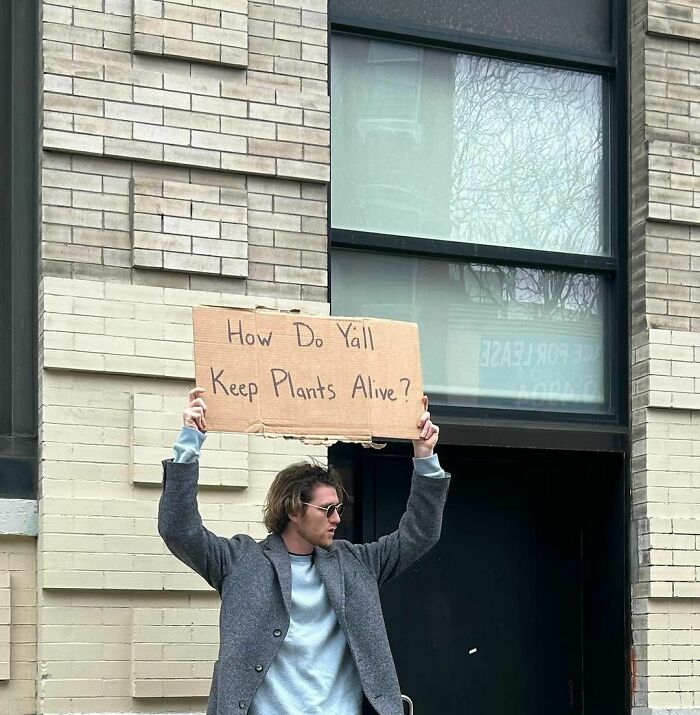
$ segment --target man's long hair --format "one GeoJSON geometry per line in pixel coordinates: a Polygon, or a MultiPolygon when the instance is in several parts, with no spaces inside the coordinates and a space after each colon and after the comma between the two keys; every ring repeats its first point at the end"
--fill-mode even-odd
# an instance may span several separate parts
{"type": "Polygon", "coordinates": [[[301,502],[310,502],[314,487],[321,484],[333,487],[336,491],[340,500],[344,490],[340,476],[335,470],[327,468],[315,461],[293,463],[276,475],[268,491],[263,508],[263,523],[269,532],[281,534],[289,521],[289,514],[294,514],[304,513],[307,507],[301,502]]]}

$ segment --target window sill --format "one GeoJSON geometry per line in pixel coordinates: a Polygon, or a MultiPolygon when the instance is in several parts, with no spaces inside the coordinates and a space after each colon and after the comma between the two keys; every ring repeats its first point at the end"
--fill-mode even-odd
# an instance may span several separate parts
{"type": "Polygon", "coordinates": [[[38,504],[37,500],[29,499],[0,499],[0,536],[28,536],[35,537],[38,533],[38,504]]]}

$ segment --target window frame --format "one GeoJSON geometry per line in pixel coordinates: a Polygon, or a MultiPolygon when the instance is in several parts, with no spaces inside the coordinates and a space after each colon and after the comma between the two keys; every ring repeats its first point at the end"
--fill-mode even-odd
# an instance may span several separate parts
{"type": "MultiPolygon", "coordinates": [[[[628,423],[628,334],[627,218],[628,214],[627,113],[626,3],[613,0],[611,6],[612,52],[608,55],[575,55],[547,50],[540,47],[461,36],[457,33],[391,25],[383,21],[365,21],[331,12],[329,24],[329,44],[338,35],[398,42],[434,49],[493,57],[503,60],[597,73],[603,80],[604,195],[608,197],[604,205],[609,235],[609,255],[599,256],[467,243],[334,228],[328,220],[329,247],[328,258],[329,292],[332,286],[331,255],[334,249],[350,250],[419,257],[595,273],[607,280],[609,298],[605,323],[604,368],[608,403],[602,411],[584,412],[531,410],[508,407],[461,407],[433,404],[434,413],[460,424],[499,420],[499,424],[552,426],[563,424],[575,425],[582,429],[612,429],[619,434],[626,434],[628,423]]],[[[330,183],[328,188],[329,218],[332,199],[330,183]]]]}
{"type": "Polygon", "coordinates": [[[6,100],[0,104],[0,272],[0,313],[3,341],[0,347],[0,373],[4,376],[0,390],[0,498],[37,498],[38,446],[37,273],[39,248],[38,233],[38,91],[39,44],[38,3],[21,0],[3,0],[2,49],[0,53],[0,75],[6,100]]]}
{"type": "MultiPolygon", "coordinates": [[[[346,32],[367,37],[375,36],[385,38],[392,36],[416,44],[509,59],[522,57],[524,61],[529,60],[539,64],[550,64],[570,68],[593,69],[603,66],[615,68],[618,47],[626,47],[626,35],[619,34],[622,27],[626,33],[626,6],[624,0],[610,0],[611,15],[609,22],[611,32],[609,53],[576,51],[535,42],[504,38],[497,38],[434,26],[416,24],[409,21],[398,23],[375,16],[369,18],[346,8],[355,6],[348,0],[329,0],[329,26],[331,34],[337,32],[346,32]]],[[[390,3],[394,0],[375,0],[380,5],[390,3]]]]}

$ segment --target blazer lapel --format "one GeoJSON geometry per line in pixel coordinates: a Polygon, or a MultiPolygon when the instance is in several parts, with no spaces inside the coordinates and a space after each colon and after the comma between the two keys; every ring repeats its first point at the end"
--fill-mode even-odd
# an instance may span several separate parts
{"type": "Polygon", "coordinates": [[[345,596],[344,579],[337,552],[333,550],[327,551],[316,546],[315,551],[315,561],[319,574],[327,593],[330,602],[335,611],[341,625],[345,631],[346,626],[345,613],[345,596]]]}
{"type": "Polygon", "coordinates": [[[289,555],[283,540],[278,534],[271,534],[264,542],[264,553],[275,569],[280,586],[283,599],[286,608],[289,614],[291,611],[291,599],[292,581],[290,560],[289,555]]]}

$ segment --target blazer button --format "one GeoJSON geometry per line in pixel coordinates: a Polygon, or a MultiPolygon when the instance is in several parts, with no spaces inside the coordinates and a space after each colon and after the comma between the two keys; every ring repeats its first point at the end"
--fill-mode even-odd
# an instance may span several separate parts
{"type": "Polygon", "coordinates": [[[272,632],[275,637],[279,637],[282,635],[282,631],[280,629],[276,629],[272,632]]]}
{"type": "Polygon", "coordinates": [[[239,708],[241,709],[245,709],[246,707],[246,703],[244,700],[240,700],[242,701],[239,701],[239,708]]]}
{"type": "Polygon", "coordinates": [[[255,666],[255,671],[259,673],[263,671],[263,666],[260,664],[259,664],[255,666]]]}

